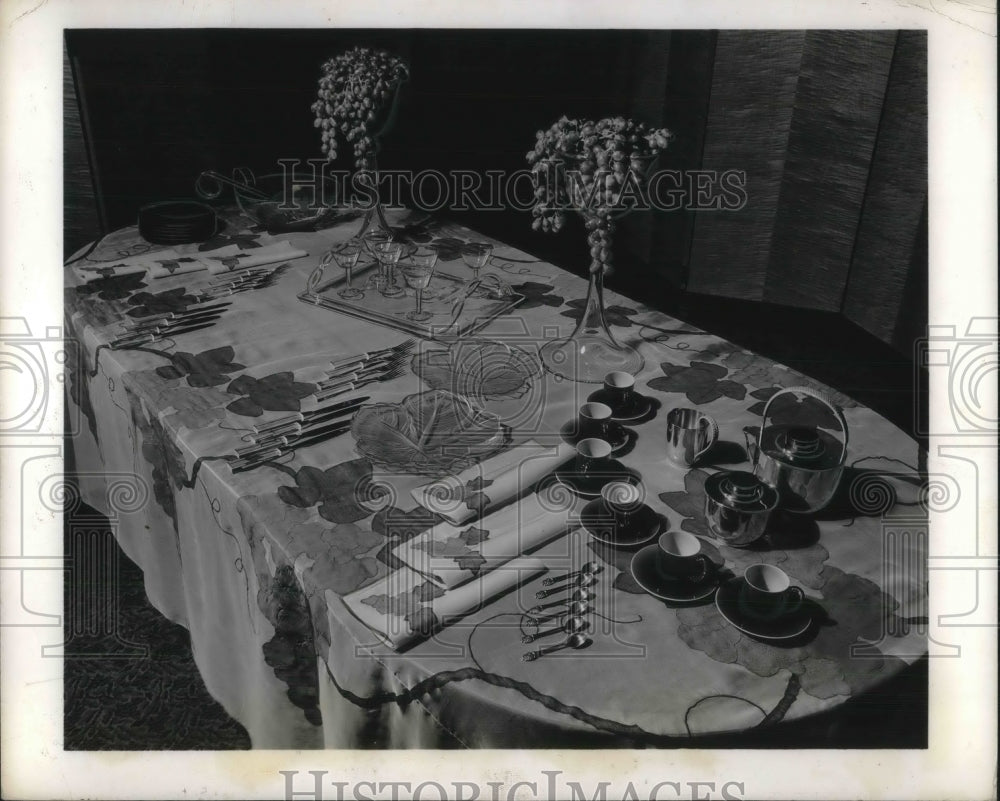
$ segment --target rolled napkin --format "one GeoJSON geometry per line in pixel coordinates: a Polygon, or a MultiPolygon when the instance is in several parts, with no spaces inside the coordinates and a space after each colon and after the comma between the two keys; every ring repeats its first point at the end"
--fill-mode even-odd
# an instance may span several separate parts
{"type": "MultiPolygon", "coordinates": [[[[87,282],[104,278],[122,276],[147,272],[157,259],[167,260],[181,258],[175,250],[168,249],[149,253],[144,253],[109,261],[77,264],[71,267],[72,272],[83,282],[87,282]]],[[[206,269],[206,265],[202,265],[201,269],[206,269]]]]}
{"type": "Polygon", "coordinates": [[[208,270],[210,265],[200,258],[190,255],[177,255],[170,258],[157,258],[151,262],[148,272],[149,277],[154,279],[165,278],[176,275],[208,270]]]}
{"type": "MultiPolygon", "coordinates": [[[[377,636],[381,641],[398,650],[432,634],[436,631],[477,610],[493,599],[545,572],[546,566],[538,559],[518,559],[485,576],[479,581],[469,583],[459,589],[443,589],[414,571],[404,568],[394,571],[382,579],[342,598],[347,609],[377,636]]],[[[339,598],[332,590],[326,589],[327,604],[338,604],[339,598]]]]}
{"type": "Polygon", "coordinates": [[[175,275],[208,270],[210,264],[202,258],[191,254],[181,254],[172,249],[168,249],[107,262],[79,265],[72,268],[75,274],[85,282],[107,277],[146,273],[150,279],[166,278],[175,275]]]}
{"type": "Polygon", "coordinates": [[[396,547],[393,552],[405,564],[450,589],[496,570],[578,525],[583,502],[560,484],[553,482],[538,493],[533,493],[474,523],[463,526],[441,523],[396,547]]]}
{"type": "Polygon", "coordinates": [[[412,494],[417,503],[456,526],[487,513],[528,490],[543,477],[574,456],[575,451],[569,444],[561,443],[557,446],[543,446],[533,441],[529,441],[453,475],[441,478],[412,490],[412,494]]]}
{"type": "Polygon", "coordinates": [[[208,264],[209,272],[214,275],[277,262],[286,261],[307,255],[306,251],[293,247],[289,241],[280,241],[273,244],[251,249],[243,249],[236,245],[231,245],[212,251],[200,254],[200,258],[204,259],[208,264]]]}

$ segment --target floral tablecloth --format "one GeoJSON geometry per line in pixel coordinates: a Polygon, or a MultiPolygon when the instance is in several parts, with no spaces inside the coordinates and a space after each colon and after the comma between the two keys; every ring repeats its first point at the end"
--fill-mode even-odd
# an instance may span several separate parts
{"type": "MultiPolygon", "coordinates": [[[[428,478],[388,472],[357,452],[350,434],[297,451],[291,460],[235,474],[226,463],[256,425],[297,410],[310,400],[332,359],[400,344],[406,335],[297,300],[324,251],[357,232],[357,219],[321,231],[274,236],[253,233],[236,221],[212,242],[175,248],[183,256],[238,245],[243,251],[286,241],[309,255],[290,261],[272,287],[231,296],[232,305],[214,326],[136,349],[107,349],[125,317],[181,309],[216,277],[200,271],[152,280],[141,274],[111,275],[83,284],[68,267],[65,307],[69,331],[80,343],[67,394],[87,422],[71,443],[86,501],[115,515],[121,548],[144,569],[148,598],[164,615],[190,629],[193,652],[208,688],[261,748],[465,746],[498,747],[567,744],[683,745],[699,734],[737,732],[818,713],[878,685],[926,652],[926,537],[893,537],[893,520],[920,517],[924,501],[917,444],[879,415],[795,372],[613,293],[606,293],[607,319],[616,336],[637,346],[646,360],[636,388],[654,401],[655,414],[637,426],[621,461],[641,475],[647,502],[668,526],[695,534],[720,569],[738,575],[752,562],[776,563],[803,588],[814,613],[809,633],[789,643],[761,642],[728,624],[711,601],[678,605],[646,595],[628,571],[633,552],[602,545],[576,525],[530,554],[548,569],[401,652],[386,646],[343,601],[348,595],[407,619],[443,590],[429,579],[393,592],[393,577],[409,569],[398,560],[399,547],[442,521],[415,502],[412,492],[428,478]],[[842,407],[850,430],[848,465],[837,498],[820,515],[776,518],[762,547],[729,548],[709,535],[703,515],[705,479],[718,469],[749,469],[742,427],[759,424],[764,402],[781,387],[816,387],[842,407]],[[559,641],[557,636],[522,645],[544,576],[562,575],[588,561],[599,563],[589,646],[523,662],[525,651],[559,641]],[[684,470],[664,460],[664,414],[674,406],[696,407],[718,420],[721,441],[702,465],[684,470]],[[146,504],[112,510],[105,475],[130,473],[149,492],[146,504]]],[[[585,281],[498,242],[490,271],[524,296],[524,302],[477,334],[534,353],[544,340],[568,334],[583,311],[585,281]]],[[[568,383],[545,373],[519,383],[482,384],[473,401],[510,424],[513,440],[554,444],[595,385],[568,383]]],[[[404,376],[363,389],[375,401],[397,402],[409,394],[450,385],[441,344],[421,341],[404,376]]],[[[467,276],[458,245],[481,235],[397,213],[392,219],[412,240],[441,245],[440,269],[467,276]]],[[[105,238],[78,267],[150,251],[132,228],[105,238]]],[[[456,565],[476,566],[476,530],[455,545],[456,565]]]]}

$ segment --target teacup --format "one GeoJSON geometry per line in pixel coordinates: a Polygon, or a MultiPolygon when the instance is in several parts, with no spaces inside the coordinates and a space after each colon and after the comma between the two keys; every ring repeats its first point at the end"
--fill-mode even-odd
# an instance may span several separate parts
{"type": "Polygon", "coordinates": [[[800,587],[791,585],[790,577],[781,569],[773,565],[761,563],[749,566],[744,573],[744,581],[740,590],[739,603],[740,610],[750,616],[761,620],[770,621],[795,612],[801,607],[804,601],[804,593],[800,587]]]}
{"type": "Polygon", "coordinates": [[[660,570],[672,577],[685,579],[696,582],[704,580],[714,566],[711,560],[701,552],[701,541],[695,536],[687,532],[667,530],[658,537],[658,552],[660,570]]]}
{"type": "Polygon", "coordinates": [[[623,411],[631,408],[636,398],[634,390],[635,382],[634,376],[624,371],[615,371],[607,373],[603,381],[603,386],[611,407],[616,411],[623,411]]]}
{"type": "Polygon", "coordinates": [[[643,507],[643,493],[641,488],[632,483],[621,481],[611,481],[601,489],[601,496],[607,508],[613,516],[617,526],[624,527],[630,524],[632,515],[643,507]]]}
{"type": "Polygon", "coordinates": [[[580,406],[577,427],[578,434],[582,438],[595,438],[607,440],[611,440],[611,419],[613,412],[610,406],[603,403],[589,402],[580,406]]]}
{"type": "Polygon", "coordinates": [[[581,476],[598,474],[609,468],[608,459],[612,451],[612,447],[607,441],[597,438],[586,438],[579,441],[576,446],[576,472],[581,476]]]}
{"type": "Polygon", "coordinates": [[[667,456],[672,462],[690,467],[714,445],[718,438],[719,430],[716,421],[711,417],[695,409],[683,408],[674,408],[667,415],[667,456]]]}

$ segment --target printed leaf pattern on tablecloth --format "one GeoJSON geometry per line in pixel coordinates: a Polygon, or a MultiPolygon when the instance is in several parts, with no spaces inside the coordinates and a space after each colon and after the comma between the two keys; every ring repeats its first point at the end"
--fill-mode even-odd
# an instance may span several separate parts
{"type": "Polygon", "coordinates": [[[192,387],[210,387],[220,385],[230,380],[230,373],[245,369],[245,365],[234,362],[235,354],[231,346],[224,346],[197,353],[179,352],[170,355],[171,364],[157,368],[157,374],[166,379],[186,377],[188,385],[192,387]]]}
{"type": "Polygon", "coordinates": [[[339,464],[325,470],[308,466],[299,469],[295,475],[295,487],[283,486],[277,489],[278,498],[287,505],[305,509],[317,506],[320,517],[334,523],[351,523],[372,515],[372,510],[362,503],[382,496],[387,491],[371,485],[372,465],[367,459],[359,458],[339,464]]]}
{"type": "MultiPolygon", "coordinates": [[[[639,313],[636,309],[614,305],[605,307],[605,320],[609,326],[631,327],[634,323],[630,318],[639,313]]],[[[562,316],[578,321],[582,318],[586,307],[586,299],[573,299],[566,304],[569,308],[561,312],[562,316]]]]}
{"type": "Polygon", "coordinates": [[[161,265],[168,273],[172,275],[184,265],[197,262],[199,260],[189,257],[181,257],[174,259],[156,260],[156,263],[161,265]]]}
{"type": "Polygon", "coordinates": [[[724,396],[740,401],[746,396],[746,386],[726,379],[728,372],[725,367],[698,361],[693,361],[686,367],[665,362],[660,365],[665,377],[651,379],[648,383],[649,388],[666,393],[684,393],[690,402],[697,405],[709,403],[724,396]]]}
{"type": "Polygon", "coordinates": [[[544,307],[558,308],[563,305],[565,298],[560,295],[555,294],[553,288],[550,284],[529,281],[511,287],[513,291],[524,296],[525,300],[517,307],[519,311],[533,308],[544,307]]]}
{"type": "Polygon", "coordinates": [[[856,402],[848,396],[824,386],[813,380],[788,368],[776,364],[769,360],[745,351],[737,351],[728,355],[724,361],[725,366],[732,371],[729,377],[734,381],[758,388],[786,388],[800,386],[811,388],[843,409],[857,406],[856,402]]]}
{"type": "Polygon", "coordinates": [[[176,532],[177,522],[176,505],[174,492],[181,489],[187,481],[186,465],[184,456],[155,414],[147,419],[141,402],[133,393],[127,392],[131,408],[133,424],[140,433],[142,441],[140,452],[143,458],[152,467],[153,491],[155,500],[160,507],[172,520],[176,532]]]}
{"type": "Polygon", "coordinates": [[[455,261],[461,258],[466,245],[466,241],[451,237],[440,237],[430,241],[428,246],[437,252],[439,260],[445,262],[455,261]]]}
{"type": "Polygon", "coordinates": [[[430,539],[424,542],[416,544],[415,548],[429,553],[431,557],[452,559],[459,569],[468,570],[476,577],[487,561],[476,547],[489,537],[489,531],[471,525],[454,537],[450,537],[445,540],[430,539]]]}
{"type": "MultiPolygon", "coordinates": [[[[822,597],[818,602],[808,601],[814,616],[811,630],[801,643],[778,647],[743,634],[724,620],[712,604],[677,610],[678,636],[689,646],[722,663],[738,664],[762,677],[770,677],[785,669],[798,676],[804,691],[818,698],[829,698],[839,695],[852,695],[870,687],[886,672],[895,673],[903,666],[897,658],[883,655],[871,648],[868,658],[854,658],[850,648],[862,639],[878,643],[895,617],[896,602],[867,579],[828,565],[823,572],[822,597]]],[[[797,583],[799,577],[783,566],[797,583]]]]}
{"type": "Polygon", "coordinates": [[[78,296],[85,297],[95,296],[99,299],[105,301],[123,300],[139,290],[147,286],[144,273],[134,273],[127,275],[103,277],[75,287],[75,291],[78,296]]]}
{"type": "Polygon", "coordinates": [[[259,379],[245,375],[234,380],[226,389],[229,394],[244,396],[229,404],[228,409],[235,414],[252,417],[259,417],[265,411],[300,411],[300,399],[307,397],[316,391],[316,386],[310,383],[296,382],[293,373],[287,371],[270,375],[259,379]]]}
{"type": "Polygon", "coordinates": [[[381,594],[370,596],[361,600],[361,602],[372,607],[381,614],[404,618],[412,633],[429,634],[438,626],[438,620],[426,603],[444,595],[444,590],[430,581],[426,581],[418,584],[411,589],[392,596],[381,594]]]}
{"type": "Polygon", "coordinates": [[[322,717],[319,708],[318,670],[310,614],[305,596],[297,580],[292,565],[281,565],[269,585],[263,584],[259,591],[258,605],[275,629],[273,637],[262,646],[265,661],[273,670],[276,677],[288,686],[287,696],[294,705],[302,709],[305,717],[312,725],[322,725],[322,717]]]}
{"type": "Polygon", "coordinates": [[[142,317],[184,310],[190,305],[198,302],[198,297],[188,294],[185,286],[156,293],[140,292],[132,295],[130,299],[130,307],[125,313],[132,317],[142,317]]]}

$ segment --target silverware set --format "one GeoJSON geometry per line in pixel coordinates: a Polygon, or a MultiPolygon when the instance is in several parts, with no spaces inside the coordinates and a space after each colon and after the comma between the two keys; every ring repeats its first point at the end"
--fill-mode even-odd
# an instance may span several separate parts
{"type": "Polygon", "coordinates": [[[592,610],[590,602],[594,597],[593,591],[587,588],[597,583],[597,576],[603,569],[599,563],[591,561],[566,574],[545,579],[542,584],[548,588],[536,592],[536,599],[542,599],[558,593],[565,593],[564,597],[560,600],[537,605],[529,610],[528,624],[539,628],[536,632],[522,636],[522,643],[529,644],[546,637],[564,635],[563,642],[522,654],[522,661],[534,661],[550,653],[566,648],[578,649],[588,646],[592,640],[585,635],[590,629],[589,616],[592,610]],[[536,614],[548,609],[557,610],[543,615],[536,614]]]}
{"type": "Polygon", "coordinates": [[[114,349],[134,347],[152,343],[162,339],[209,328],[216,323],[232,302],[206,303],[234,294],[264,288],[273,284],[277,276],[289,265],[285,264],[275,268],[254,268],[246,270],[235,276],[227,275],[213,282],[207,290],[195,296],[197,304],[175,312],[163,313],[137,318],[135,322],[125,325],[125,332],[108,344],[114,349]]]}
{"type": "Polygon", "coordinates": [[[372,383],[388,381],[399,377],[405,373],[405,363],[416,344],[412,339],[393,347],[331,361],[332,367],[325,379],[317,384],[316,400],[322,401],[355,391],[372,383]]]}
{"type": "Polygon", "coordinates": [[[370,396],[363,396],[283,417],[260,426],[255,426],[255,435],[252,444],[236,450],[236,459],[230,462],[231,469],[236,472],[252,469],[265,462],[274,460],[301,447],[329,440],[349,431],[354,413],[368,400],[370,396]]]}

